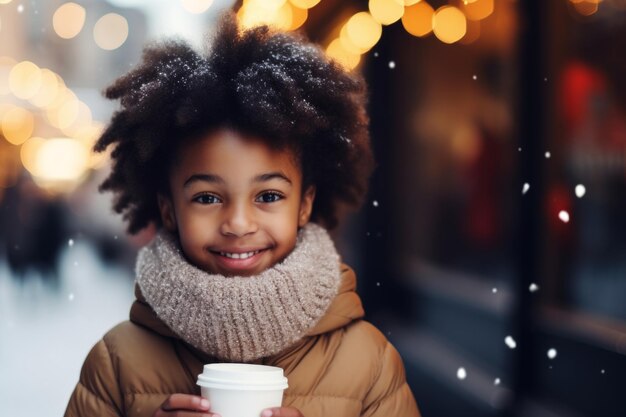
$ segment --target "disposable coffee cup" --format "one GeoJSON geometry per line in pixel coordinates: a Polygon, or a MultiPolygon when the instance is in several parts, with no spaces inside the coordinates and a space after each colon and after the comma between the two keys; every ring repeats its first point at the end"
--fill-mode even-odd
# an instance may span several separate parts
{"type": "Polygon", "coordinates": [[[210,411],[219,414],[223,417],[260,417],[262,411],[267,408],[278,407],[282,405],[283,392],[288,386],[288,382],[281,367],[261,365],[233,363],[214,363],[204,365],[203,373],[198,376],[197,385],[201,386],[201,395],[210,402],[210,411]]]}

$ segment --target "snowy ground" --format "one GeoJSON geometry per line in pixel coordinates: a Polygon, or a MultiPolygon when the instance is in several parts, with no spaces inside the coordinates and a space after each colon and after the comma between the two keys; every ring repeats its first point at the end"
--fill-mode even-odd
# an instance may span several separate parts
{"type": "Polygon", "coordinates": [[[91,348],[110,327],[128,318],[129,308],[134,298],[132,277],[129,271],[101,263],[89,243],[79,241],[69,245],[63,253],[60,269],[60,288],[49,288],[34,275],[22,285],[10,278],[10,270],[0,262],[0,393],[1,415],[15,417],[48,416],[62,416],[72,391],[77,381],[82,363],[91,348]]]}

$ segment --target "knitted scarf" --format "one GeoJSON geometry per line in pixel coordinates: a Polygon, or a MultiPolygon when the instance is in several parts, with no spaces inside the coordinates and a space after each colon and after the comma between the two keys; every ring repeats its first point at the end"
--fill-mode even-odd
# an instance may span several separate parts
{"type": "Polygon", "coordinates": [[[160,231],[152,242],[139,251],[136,266],[136,280],[146,300],[161,320],[182,339],[196,348],[221,360],[235,362],[245,362],[279,353],[301,339],[321,319],[337,293],[340,280],[339,256],[330,237],[325,229],[314,223],[309,223],[299,231],[295,248],[283,261],[254,276],[242,277],[230,277],[206,272],[189,263],[184,257],[176,236],[164,230],[160,231]]]}

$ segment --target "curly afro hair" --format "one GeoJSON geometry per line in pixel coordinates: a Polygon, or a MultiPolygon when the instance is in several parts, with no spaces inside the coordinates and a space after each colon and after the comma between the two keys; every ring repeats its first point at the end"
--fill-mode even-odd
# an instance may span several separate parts
{"type": "Polygon", "coordinates": [[[156,195],[168,192],[167,180],[173,157],[182,143],[211,130],[226,127],[261,138],[273,149],[291,149],[299,161],[303,176],[303,191],[309,185],[317,186],[311,220],[332,229],[338,224],[338,209],[341,205],[354,208],[360,207],[366,194],[368,181],[374,165],[369,136],[369,120],[365,109],[367,92],[365,83],[359,75],[348,73],[338,64],[329,60],[318,46],[309,43],[302,34],[277,32],[264,25],[243,31],[238,27],[233,12],[224,14],[206,53],[202,56],[184,42],[171,40],[148,46],[143,50],[142,63],[105,89],[107,99],[120,99],[121,105],[93,149],[100,153],[113,143],[111,174],[100,186],[100,191],[110,190],[115,194],[113,209],[128,221],[127,231],[133,235],[152,223],[162,227],[156,195]]]}

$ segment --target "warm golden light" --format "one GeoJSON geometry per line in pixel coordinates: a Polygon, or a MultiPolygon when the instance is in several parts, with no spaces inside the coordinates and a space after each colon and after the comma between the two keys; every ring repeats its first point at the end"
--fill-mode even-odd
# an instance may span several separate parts
{"type": "Polygon", "coordinates": [[[293,20],[292,15],[292,6],[288,3],[284,3],[277,9],[268,8],[269,3],[264,6],[259,5],[260,0],[250,1],[242,6],[237,13],[238,20],[243,28],[250,28],[261,25],[269,25],[281,29],[288,30],[292,25],[293,20]]]}
{"type": "MultiPolygon", "coordinates": [[[[74,119],[71,123],[67,125],[63,125],[59,126],[63,133],[71,137],[75,137],[77,131],[78,131],[85,126],[89,126],[92,122],[92,114],[91,110],[85,103],[81,101],[77,101],[77,110],[74,119]]],[[[75,109],[70,109],[71,112],[75,109]]],[[[70,117],[74,115],[71,113],[70,117]]]]}
{"type": "Polygon", "coordinates": [[[406,8],[402,19],[402,23],[406,31],[415,36],[422,37],[428,35],[432,30],[434,10],[426,1],[422,1],[406,8]]]}
{"type": "Polygon", "coordinates": [[[389,25],[395,22],[401,18],[404,12],[404,6],[399,4],[394,0],[369,0],[369,11],[375,20],[384,25],[389,25]]]}
{"type": "Polygon", "coordinates": [[[9,77],[9,83],[10,91],[17,97],[21,99],[28,99],[34,96],[39,91],[42,80],[41,70],[37,65],[29,61],[23,61],[14,66],[10,72],[9,77]]]}
{"type": "Polygon", "coordinates": [[[6,140],[14,145],[20,145],[30,138],[34,129],[34,116],[28,111],[19,107],[14,107],[3,114],[1,126],[2,128],[2,133],[6,140]]]}
{"type": "Polygon", "coordinates": [[[329,57],[333,59],[346,68],[350,70],[355,68],[358,64],[360,60],[360,55],[350,53],[344,49],[339,39],[334,39],[328,46],[326,51],[329,57]]]}
{"type": "Polygon", "coordinates": [[[34,161],[34,175],[45,181],[75,181],[81,177],[88,167],[89,153],[78,141],[67,138],[52,138],[46,140],[38,147],[34,161]]]}
{"type": "Polygon", "coordinates": [[[351,43],[357,47],[366,51],[372,48],[379,40],[382,34],[382,25],[374,19],[369,12],[359,12],[352,16],[348,21],[346,25],[346,33],[351,43]]]}
{"type": "Polygon", "coordinates": [[[277,10],[284,6],[288,2],[285,0],[247,0],[246,2],[248,6],[252,6],[256,8],[263,8],[271,10],[277,10]]]}
{"type": "Polygon", "coordinates": [[[493,13],[494,9],[494,0],[475,0],[475,1],[462,4],[462,10],[468,20],[481,20],[487,17],[493,13]]]}
{"type": "Polygon", "coordinates": [[[34,105],[38,107],[45,107],[50,105],[55,99],[63,86],[59,83],[58,75],[47,69],[42,69],[41,74],[41,86],[39,90],[29,101],[34,105]]]}
{"type": "Polygon", "coordinates": [[[289,0],[293,6],[303,9],[308,9],[313,7],[318,4],[321,0],[289,0]]]}
{"type": "Polygon", "coordinates": [[[54,30],[59,37],[66,39],[70,39],[78,35],[84,26],[86,14],[85,8],[73,2],[69,2],[62,5],[56,10],[53,16],[53,26],[54,30]]]}
{"type": "Polygon", "coordinates": [[[213,0],[180,0],[182,5],[185,10],[191,13],[200,14],[204,12],[209,9],[213,2],[213,0]]]}
{"type": "Polygon", "coordinates": [[[599,5],[597,1],[589,0],[583,0],[579,2],[572,4],[575,10],[580,14],[584,16],[590,16],[596,13],[599,9],[599,5]]]}
{"type": "Polygon", "coordinates": [[[42,137],[32,137],[22,144],[20,151],[20,158],[23,166],[32,174],[34,174],[36,169],[36,156],[39,149],[45,141],[42,137]]]}
{"type": "Polygon", "coordinates": [[[0,95],[10,94],[11,90],[10,91],[9,79],[10,73],[13,67],[16,63],[16,61],[8,57],[2,56],[0,59],[0,95]]]}
{"type": "Polygon", "coordinates": [[[46,114],[48,120],[51,125],[58,128],[71,125],[78,115],[78,99],[74,93],[65,87],[57,96],[51,104],[47,107],[46,114]]]}
{"type": "Polygon", "coordinates": [[[341,29],[339,38],[343,48],[348,52],[354,55],[360,55],[368,51],[366,50],[368,49],[360,48],[353,43],[347,33],[347,24],[344,24],[341,29]]]}
{"type": "Polygon", "coordinates": [[[0,0],[0,4],[8,4],[13,0],[0,0]]]}
{"type": "Polygon", "coordinates": [[[441,6],[435,13],[433,17],[433,31],[436,37],[443,42],[449,44],[454,43],[462,39],[466,32],[466,20],[462,11],[453,6],[441,6]]]}
{"type": "Polygon", "coordinates": [[[97,169],[103,167],[108,162],[110,154],[110,150],[98,153],[93,152],[93,147],[98,139],[101,135],[104,129],[104,124],[97,122],[95,122],[89,125],[83,126],[75,131],[73,136],[87,151],[89,155],[88,167],[92,169],[97,169]]]}
{"type": "Polygon", "coordinates": [[[295,30],[302,26],[306,21],[308,17],[308,9],[299,8],[295,6],[291,5],[291,3],[286,3],[291,7],[292,17],[291,26],[287,29],[291,30],[295,30]]]}
{"type": "Polygon", "coordinates": [[[113,50],[119,48],[126,40],[128,36],[128,21],[122,16],[115,13],[110,13],[101,17],[95,24],[93,31],[94,40],[99,47],[105,50],[113,50]]]}

